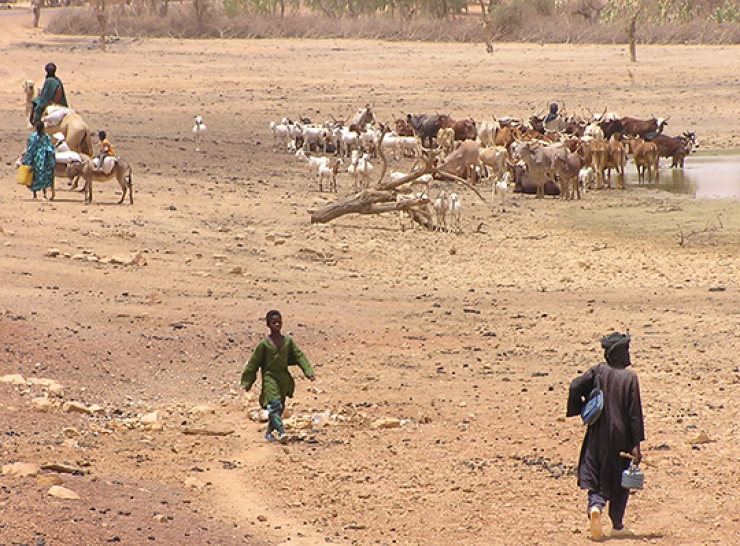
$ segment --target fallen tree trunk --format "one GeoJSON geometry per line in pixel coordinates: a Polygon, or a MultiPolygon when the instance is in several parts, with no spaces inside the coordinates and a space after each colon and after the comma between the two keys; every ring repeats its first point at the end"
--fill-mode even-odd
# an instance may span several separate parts
{"type": "MultiPolygon", "coordinates": [[[[401,200],[396,197],[404,193],[397,190],[404,186],[408,187],[416,182],[423,175],[430,174],[440,179],[462,184],[469,188],[485,203],[486,199],[482,196],[478,190],[461,178],[442,171],[432,166],[434,156],[430,154],[423,158],[424,167],[394,180],[384,180],[387,169],[387,161],[383,153],[381,144],[386,132],[384,127],[378,147],[383,164],[381,175],[374,188],[366,189],[344,200],[330,204],[311,212],[311,223],[327,223],[346,214],[378,214],[395,211],[404,211],[415,221],[425,228],[431,230],[436,228],[427,207],[430,201],[426,194],[426,189],[416,196],[410,196],[406,191],[406,197],[401,200]]],[[[421,182],[427,187],[427,182],[421,182]]]]}

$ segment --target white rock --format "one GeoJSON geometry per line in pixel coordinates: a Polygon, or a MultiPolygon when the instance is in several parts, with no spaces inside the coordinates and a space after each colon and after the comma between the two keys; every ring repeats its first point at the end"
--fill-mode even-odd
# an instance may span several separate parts
{"type": "Polygon", "coordinates": [[[400,419],[394,418],[385,418],[374,421],[371,425],[371,429],[383,429],[400,428],[401,424],[400,419]]]}
{"type": "Polygon", "coordinates": [[[105,414],[106,412],[105,408],[102,407],[96,404],[93,404],[87,408],[88,413],[93,414],[105,414]]]}
{"type": "Polygon", "coordinates": [[[187,488],[197,489],[201,489],[205,487],[205,483],[197,478],[193,477],[188,477],[184,482],[184,486],[187,488]]]}
{"type": "Polygon", "coordinates": [[[47,397],[41,397],[37,398],[31,399],[31,403],[34,408],[40,411],[45,412],[51,411],[54,406],[53,402],[47,397]]]}
{"type": "Polygon", "coordinates": [[[36,476],[40,473],[40,468],[37,464],[29,463],[15,462],[15,463],[3,465],[2,470],[2,474],[11,477],[30,477],[36,476]]]}
{"type": "Polygon", "coordinates": [[[0,382],[5,383],[9,383],[13,385],[26,385],[27,383],[23,376],[19,374],[10,374],[12,375],[7,375],[0,377],[0,382]]]}
{"type": "Polygon", "coordinates": [[[74,401],[68,401],[63,404],[62,409],[64,412],[73,413],[82,413],[89,414],[88,408],[84,405],[78,402],[74,401]]]}
{"type": "Polygon", "coordinates": [[[48,491],[48,495],[52,496],[56,498],[67,500],[79,500],[79,495],[71,490],[61,486],[56,485],[51,487],[48,491]]]}
{"type": "Polygon", "coordinates": [[[140,419],[141,424],[146,425],[152,425],[158,422],[159,418],[158,411],[154,411],[154,412],[143,415],[140,419]]]}

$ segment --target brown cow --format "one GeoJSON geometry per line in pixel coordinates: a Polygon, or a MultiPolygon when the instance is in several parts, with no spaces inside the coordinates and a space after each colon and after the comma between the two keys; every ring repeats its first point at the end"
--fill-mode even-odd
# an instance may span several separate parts
{"type": "Polygon", "coordinates": [[[580,187],[578,183],[578,178],[582,165],[582,160],[576,153],[570,153],[566,155],[558,155],[554,157],[553,164],[559,182],[561,187],[561,198],[568,200],[574,199],[574,193],[578,199],[581,199],[580,187]]]}
{"type": "Polygon", "coordinates": [[[664,135],[654,135],[651,139],[649,134],[647,139],[655,143],[658,147],[660,157],[672,158],[671,168],[684,167],[684,160],[686,156],[690,154],[696,141],[694,132],[684,132],[681,136],[675,137],[671,137],[664,135]]]}
{"type": "Polygon", "coordinates": [[[648,183],[659,182],[659,168],[658,170],[659,153],[657,145],[652,142],[647,142],[636,139],[627,139],[627,145],[629,152],[633,157],[638,173],[639,182],[644,184],[646,171],[648,176],[648,183]]]}
{"type": "Polygon", "coordinates": [[[445,128],[450,128],[454,130],[454,139],[458,141],[471,140],[475,140],[478,134],[476,125],[474,120],[469,119],[457,121],[446,115],[440,115],[439,119],[440,127],[445,128]]]}
{"type": "Polygon", "coordinates": [[[414,130],[412,126],[405,120],[401,118],[395,120],[395,131],[398,136],[403,136],[414,137],[414,130]]]}
{"type": "Polygon", "coordinates": [[[480,148],[478,142],[474,140],[467,140],[460,143],[458,147],[449,154],[439,167],[439,170],[466,179],[471,183],[475,182],[476,172],[476,167],[480,167],[479,150],[480,148]]]}
{"type": "Polygon", "coordinates": [[[622,134],[633,136],[638,136],[644,139],[648,133],[661,133],[666,125],[670,116],[667,118],[657,118],[653,117],[648,120],[644,120],[628,117],[619,118],[623,127],[622,134]]]}

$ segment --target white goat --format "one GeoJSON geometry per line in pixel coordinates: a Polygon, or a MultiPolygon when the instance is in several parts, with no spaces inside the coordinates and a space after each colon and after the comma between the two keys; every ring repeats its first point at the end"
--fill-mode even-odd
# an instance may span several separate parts
{"type": "Polygon", "coordinates": [[[328,183],[329,191],[337,192],[336,178],[340,167],[344,162],[338,157],[333,163],[322,164],[318,166],[319,182],[319,191],[323,193],[323,183],[325,179],[328,183]]]}
{"type": "Polygon", "coordinates": [[[446,217],[449,207],[449,202],[446,193],[443,189],[439,193],[433,205],[436,219],[435,231],[446,231],[447,228],[446,217]]]}
{"type": "MultiPolygon", "coordinates": [[[[421,192],[403,193],[398,193],[396,196],[396,203],[400,204],[407,203],[419,200],[424,200],[428,205],[427,189],[425,188],[421,192]]],[[[403,221],[405,216],[411,217],[411,214],[402,209],[398,209],[401,231],[405,231],[405,226],[403,221]]],[[[401,173],[392,173],[395,174],[403,174],[401,173]]]]}
{"type": "Polygon", "coordinates": [[[457,193],[451,193],[449,197],[448,213],[450,217],[450,222],[448,225],[448,232],[461,233],[461,203],[457,193]]]}
{"type": "Polygon", "coordinates": [[[409,157],[421,157],[422,153],[422,149],[421,140],[416,136],[409,136],[407,137],[398,137],[398,145],[399,149],[404,156],[409,157]]]}
{"type": "Polygon", "coordinates": [[[196,147],[195,150],[196,152],[200,151],[200,145],[202,138],[202,134],[206,132],[206,126],[201,116],[195,116],[195,124],[192,130],[195,135],[195,143],[196,147]]]}
{"type": "Polygon", "coordinates": [[[345,127],[342,127],[339,134],[338,143],[339,150],[341,154],[347,157],[358,149],[358,134],[345,127]]]}
{"type": "Polygon", "coordinates": [[[362,148],[366,153],[376,157],[378,137],[379,139],[379,133],[375,130],[368,126],[359,136],[360,144],[362,148]]]}
{"type": "Polygon", "coordinates": [[[593,189],[596,179],[594,170],[592,166],[588,166],[580,169],[578,176],[577,183],[583,190],[587,189],[593,189]]]}
{"type": "Polygon", "coordinates": [[[511,180],[511,173],[506,170],[499,181],[494,181],[492,187],[492,204],[494,201],[497,194],[500,198],[501,202],[502,212],[506,212],[506,206],[505,202],[508,191],[508,185],[511,180]]]}
{"type": "Polygon", "coordinates": [[[389,132],[384,135],[382,140],[380,143],[380,147],[388,159],[398,159],[399,149],[399,136],[393,132],[389,132]]]}
{"type": "MultiPolygon", "coordinates": [[[[310,171],[314,174],[320,177],[319,170],[321,166],[328,167],[330,159],[326,157],[320,157],[310,156],[306,155],[303,149],[299,149],[295,154],[299,159],[307,162],[310,171]]],[[[318,184],[321,184],[320,180],[318,184]]]]}
{"type": "Polygon", "coordinates": [[[273,134],[274,144],[276,147],[280,144],[284,145],[288,150],[290,149],[291,135],[289,126],[286,124],[277,124],[274,122],[270,122],[270,129],[273,134]]]}
{"type": "Polygon", "coordinates": [[[359,183],[361,187],[365,188],[369,186],[370,180],[371,175],[373,170],[373,165],[369,161],[369,154],[365,152],[359,159],[356,166],[356,172],[359,183]]]}
{"type": "Polygon", "coordinates": [[[303,150],[310,151],[312,145],[316,145],[322,152],[326,153],[326,137],[327,131],[324,127],[316,126],[305,126],[302,133],[303,139],[303,150]]]}

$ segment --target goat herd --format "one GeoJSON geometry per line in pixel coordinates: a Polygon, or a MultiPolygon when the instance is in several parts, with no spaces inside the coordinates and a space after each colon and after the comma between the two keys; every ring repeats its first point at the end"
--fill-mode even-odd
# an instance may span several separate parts
{"type": "MultiPolygon", "coordinates": [[[[652,118],[644,120],[607,113],[585,117],[563,115],[553,103],[549,115],[533,114],[528,121],[511,117],[485,119],[478,122],[471,119],[455,120],[444,114],[410,114],[395,120],[392,126],[376,122],[371,105],[359,110],[351,121],[334,120],[318,125],[305,118],[295,121],[284,117],[280,123],[270,122],[275,144],[306,162],[318,182],[319,191],[337,192],[337,175],[345,171],[352,177],[354,190],[369,187],[373,170],[372,160],[380,156],[385,161],[413,158],[427,166],[424,170],[414,166],[414,171],[428,173],[413,181],[425,185],[424,191],[413,195],[417,198],[426,196],[426,188],[432,179],[450,175],[464,179],[470,184],[490,180],[493,196],[500,195],[503,211],[507,190],[539,196],[552,195],[567,199],[579,198],[586,189],[612,188],[612,171],[616,172],[616,188],[625,188],[625,167],[630,156],[636,167],[640,183],[657,183],[659,179],[659,158],[672,158],[671,168],[682,168],[686,157],[697,145],[695,133],[687,131],[675,138],[662,134],[669,118],[652,118]]],[[[434,204],[437,229],[459,230],[460,201],[458,195],[442,192],[434,204]],[[447,228],[442,205],[459,222],[447,228]]],[[[410,176],[393,171],[390,179],[410,176]]],[[[404,187],[398,187],[399,199],[403,199],[404,187]]]]}

